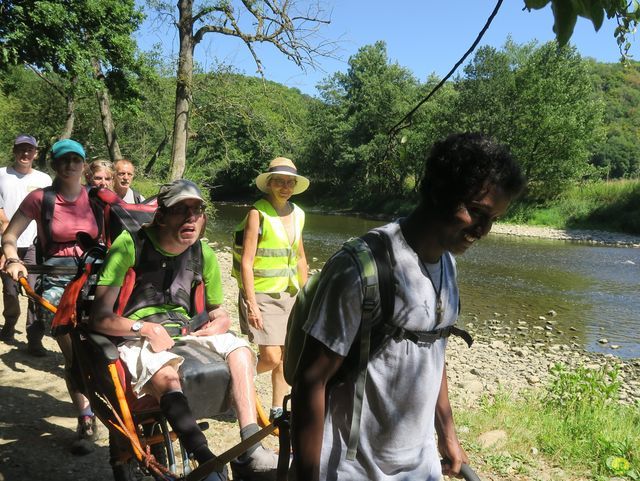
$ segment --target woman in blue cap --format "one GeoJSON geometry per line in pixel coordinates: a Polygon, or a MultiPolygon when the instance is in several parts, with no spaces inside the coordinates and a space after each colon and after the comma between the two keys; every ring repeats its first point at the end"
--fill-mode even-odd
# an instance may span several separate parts
{"type": "MultiPolygon", "coordinates": [[[[94,239],[99,236],[98,226],[89,203],[87,191],[81,183],[84,172],[86,155],[83,146],[75,140],[64,139],[53,144],[51,152],[51,165],[56,174],[51,187],[36,190],[28,194],[19,207],[2,237],[2,248],[6,257],[5,271],[15,280],[27,275],[27,270],[18,257],[16,246],[17,239],[32,221],[36,221],[38,233],[38,248],[41,254],[39,262],[49,265],[76,265],[76,261],[83,252],[76,239],[79,232],[84,232],[94,239]]],[[[73,453],[86,454],[94,450],[92,443],[96,438],[96,419],[91,409],[88,399],[82,395],[72,381],[69,373],[72,357],[71,341],[68,334],[55,337],[65,357],[65,376],[69,392],[78,414],[77,440],[72,447],[73,453]]],[[[39,291],[43,297],[54,305],[58,304],[65,287],[71,280],[71,276],[43,275],[40,281],[39,291]]],[[[39,315],[46,322],[50,322],[53,316],[50,312],[40,309],[39,315]]]]}

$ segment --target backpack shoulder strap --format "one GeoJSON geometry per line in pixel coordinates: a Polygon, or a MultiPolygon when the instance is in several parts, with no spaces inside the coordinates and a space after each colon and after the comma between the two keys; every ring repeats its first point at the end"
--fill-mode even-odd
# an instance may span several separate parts
{"type": "Polygon", "coordinates": [[[194,281],[191,294],[191,306],[193,312],[189,313],[193,316],[202,313],[206,311],[206,297],[203,275],[204,255],[201,242],[199,239],[194,246],[194,256],[193,263],[194,281]]]}
{"type": "Polygon", "coordinates": [[[133,196],[134,200],[134,203],[138,204],[142,203],[142,198],[140,192],[134,189],[132,189],[133,196]]]}
{"type": "Polygon", "coordinates": [[[36,257],[38,263],[42,263],[45,259],[48,248],[52,241],[52,223],[55,205],[56,193],[52,186],[49,186],[42,189],[43,195],[41,209],[41,231],[43,238],[36,241],[36,257]]]}
{"type": "Polygon", "coordinates": [[[363,289],[362,319],[359,334],[360,341],[356,381],[355,379],[352,419],[347,447],[347,460],[354,460],[357,452],[361,416],[367,373],[367,365],[372,353],[382,347],[383,337],[375,335],[376,343],[372,349],[373,334],[377,325],[384,324],[385,320],[393,315],[395,292],[393,278],[393,260],[388,237],[380,231],[372,231],[359,238],[350,240],[344,245],[345,250],[353,256],[357,263],[360,271],[363,289]]]}
{"type": "Polygon", "coordinates": [[[136,274],[135,267],[139,261],[141,252],[143,248],[145,240],[142,233],[141,234],[142,229],[139,231],[129,233],[132,239],[134,248],[134,254],[135,258],[133,266],[128,269],[124,279],[123,285],[121,286],[117,301],[116,302],[115,313],[120,316],[122,316],[135,286],[136,278],[136,274]]]}
{"type": "Polygon", "coordinates": [[[95,196],[94,190],[95,191],[99,190],[96,188],[88,188],[87,191],[90,206],[96,220],[96,223],[98,227],[98,232],[97,239],[100,239],[104,241],[104,228],[105,222],[104,209],[97,204],[94,200],[95,196]]]}

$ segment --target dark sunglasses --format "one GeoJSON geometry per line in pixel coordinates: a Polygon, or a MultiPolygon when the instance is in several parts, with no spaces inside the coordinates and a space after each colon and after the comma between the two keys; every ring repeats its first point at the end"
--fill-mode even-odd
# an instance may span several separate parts
{"type": "Polygon", "coordinates": [[[174,215],[186,216],[190,214],[196,215],[196,216],[204,214],[206,209],[204,205],[192,206],[181,204],[183,205],[178,205],[167,208],[167,213],[174,215]]]}

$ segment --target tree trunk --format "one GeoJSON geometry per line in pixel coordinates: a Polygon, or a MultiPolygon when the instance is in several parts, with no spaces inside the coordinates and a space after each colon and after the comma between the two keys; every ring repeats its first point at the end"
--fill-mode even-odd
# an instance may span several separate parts
{"type": "Polygon", "coordinates": [[[172,150],[170,180],[175,180],[181,178],[185,170],[190,108],[192,100],[193,54],[194,47],[192,10],[193,6],[193,0],[178,0],[178,6],[180,19],[178,24],[180,47],[177,75],[175,109],[172,150]]]}
{"type": "Polygon", "coordinates": [[[109,95],[104,84],[104,75],[100,63],[96,58],[91,58],[95,78],[100,82],[101,86],[96,92],[96,94],[102,121],[102,126],[106,144],[112,162],[121,159],[122,155],[119,146],[111,113],[109,95]]]}
{"type": "Polygon", "coordinates": [[[157,160],[164,150],[167,144],[169,139],[168,132],[158,146],[155,152],[146,164],[144,168],[144,173],[146,176],[150,175],[153,168],[157,160]]]}
{"type": "Polygon", "coordinates": [[[63,130],[60,136],[60,139],[66,139],[70,138],[73,132],[75,119],[75,98],[73,94],[67,94],[66,101],[67,109],[65,123],[63,130]]]}

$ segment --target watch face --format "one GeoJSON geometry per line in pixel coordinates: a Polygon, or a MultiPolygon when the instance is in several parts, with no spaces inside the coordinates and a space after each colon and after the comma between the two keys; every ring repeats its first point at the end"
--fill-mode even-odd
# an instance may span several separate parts
{"type": "Polygon", "coordinates": [[[139,321],[137,321],[131,326],[131,330],[134,332],[139,332],[140,330],[143,326],[143,322],[139,321]]]}

